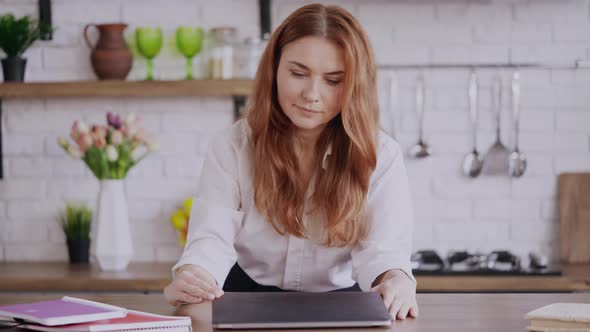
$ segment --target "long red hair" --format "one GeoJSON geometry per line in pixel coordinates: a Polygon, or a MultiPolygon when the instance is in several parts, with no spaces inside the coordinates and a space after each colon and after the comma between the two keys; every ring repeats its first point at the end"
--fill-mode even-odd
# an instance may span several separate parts
{"type": "Polygon", "coordinates": [[[277,72],[282,50],[287,44],[304,37],[311,36],[321,37],[340,46],[344,53],[345,73],[340,114],[327,124],[316,144],[321,157],[331,145],[331,156],[327,161],[326,170],[321,172],[323,158],[318,158],[314,172],[316,176],[315,191],[311,198],[314,210],[319,209],[325,216],[323,244],[329,246],[343,246],[353,244],[366,237],[370,225],[367,218],[362,218],[364,205],[369,187],[369,179],[377,164],[376,149],[379,126],[379,116],[376,87],[376,69],[373,52],[366,33],[352,15],[340,7],[312,4],[301,7],[290,15],[273,33],[262,56],[254,84],[254,91],[248,106],[246,116],[251,132],[251,141],[254,152],[254,164],[253,185],[255,206],[280,234],[289,234],[300,237],[308,237],[303,220],[305,193],[306,189],[298,185],[299,171],[296,157],[291,144],[295,126],[283,112],[277,98],[277,72]]]}

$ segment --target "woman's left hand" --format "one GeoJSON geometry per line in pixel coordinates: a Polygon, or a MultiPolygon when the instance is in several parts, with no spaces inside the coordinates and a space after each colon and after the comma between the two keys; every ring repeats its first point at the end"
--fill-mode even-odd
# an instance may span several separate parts
{"type": "Polygon", "coordinates": [[[378,292],[382,297],[392,319],[404,319],[409,315],[417,319],[418,316],[418,308],[416,300],[416,285],[402,270],[389,270],[381,275],[376,279],[377,285],[371,288],[371,291],[378,292]]]}

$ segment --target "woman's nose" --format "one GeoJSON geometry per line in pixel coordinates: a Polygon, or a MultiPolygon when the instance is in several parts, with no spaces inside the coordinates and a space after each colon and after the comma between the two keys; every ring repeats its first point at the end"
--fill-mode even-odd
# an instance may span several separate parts
{"type": "Polygon", "coordinates": [[[319,84],[315,80],[311,80],[306,86],[302,92],[302,96],[305,101],[314,103],[319,101],[319,84]]]}

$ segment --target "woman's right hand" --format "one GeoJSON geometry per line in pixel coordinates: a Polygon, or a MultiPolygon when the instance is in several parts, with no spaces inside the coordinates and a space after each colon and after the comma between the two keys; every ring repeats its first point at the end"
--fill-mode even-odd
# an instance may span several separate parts
{"type": "Polygon", "coordinates": [[[200,303],[206,301],[210,301],[223,295],[223,290],[218,285],[214,277],[207,270],[195,265],[188,264],[182,266],[175,271],[173,280],[164,290],[164,295],[166,299],[171,305],[176,306],[184,304],[200,303]]]}

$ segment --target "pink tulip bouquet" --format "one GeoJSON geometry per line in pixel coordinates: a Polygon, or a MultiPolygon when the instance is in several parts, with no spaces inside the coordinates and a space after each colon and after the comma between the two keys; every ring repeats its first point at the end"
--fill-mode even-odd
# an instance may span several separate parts
{"type": "Polygon", "coordinates": [[[107,112],[107,125],[93,125],[89,127],[82,121],[74,121],[70,134],[71,139],[77,144],[70,144],[65,137],[58,137],[58,143],[68,154],[74,158],[83,160],[89,168],[98,179],[124,179],[131,168],[137,164],[151,152],[157,149],[157,142],[150,137],[145,129],[137,127],[141,120],[132,113],[128,114],[124,121],[119,114],[107,112]]]}

